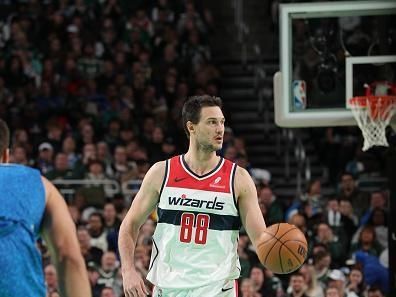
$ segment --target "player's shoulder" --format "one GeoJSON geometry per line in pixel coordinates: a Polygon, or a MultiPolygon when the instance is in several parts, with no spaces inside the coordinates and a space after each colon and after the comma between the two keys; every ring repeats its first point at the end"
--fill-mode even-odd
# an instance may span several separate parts
{"type": "Polygon", "coordinates": [[[244,168],[240,166],[236,166],[235,177],[235,184],[234,184],[236,192],[239,193],[240,191],[245,192],[247,188],[248,189],[252,189],[253,186],[254,188],[254,182],[248,171],[244,168]]]}
{"type": "Polygon", "coordinates": [[[167,161],[169,160],[165,160],[163,161],[159,161],[155,163],[151,166],[150,171],[156,172],[157,173],[165,170],[165,169],[167,165],[167,161]]]}
{"type": "Polygon", "coordinates": [[[236,177],[236,178],[245,179],[251,179],[251,177],[248,171],[244,168],[240,166],[236,165],[235,173],[236,177]]]}
{"type": "Polygon", "coordinates": [[[151,182],[155,182],[158,180],[162,180],[165,175],[165,171],[167,166],[167,160],[163,160],[165,161],[159,161],[153,164],[145,175],[144,180],[148,180],[151,182]]]}
{"type": "Polygon", "coordinates": [[[161,161],[154,163],[147,172],[144,177],[143,180],[140,190],[144,191],[151,190],[159,191],[162,185],[163,181],[165,177],[167,165],[167,161],[161,161]]]}

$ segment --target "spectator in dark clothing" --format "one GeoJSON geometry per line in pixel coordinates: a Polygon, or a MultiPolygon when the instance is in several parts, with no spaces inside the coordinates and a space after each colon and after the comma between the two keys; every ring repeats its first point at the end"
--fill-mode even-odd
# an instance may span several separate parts
{"type": "Polygon", "coordinates": [[[341,220],[343,221],[345,228],[346,233],[347,231],[348,237],[349,238],[351,238],[354,232],[355,232],[358,225],[358,217],[354,214],[352,206],[351,201],[343,199],[339,200],[339,205],[340,213],[346,218],[341,220]]]}
{"type": "Polygon", "coordinates": [[[366,226],[370,226],[374,228],[376,236],[376,240],[382,248],[388,248],[388,227],[387,218],[388,214],[386,210],[382,208],[374,208],[371,213],[369,220],[366,225],[361,226],[356,232],[352,238],[351,243],[355,245],[358,241],[362,231],[366,226]]]}
{"type": "Polygon", "coordinates": [[[375,191],[371,193],[369,206],[365,208],[365,212],[363,213],[360,221],[360,225],[364,225],[367,224],[370,218],[372,213],[375,208],[384,209],[388,208],[387,207],[387,197],[384,191],[375,191]]]}
{"type": "Polygon", "coordinates": [[[54,169],[53,158],[53,156],[54,152],[53,147],[50,143],[46,142],[39,144],[38,150],[39,154],[34,166],[39,169],[41,173],[45,175],[49,172],[54,169]]]}
{"type": "Polygon", "coordinates": [[[250,271],[250,279],[252,280],[255,291],[263,296],[270,297],[276,297],[282,295],[283,291],[281,282],[279,278],[273,275],[270,277],[265,272],[263,268],[259,266],[253,266],[250,271]]]}
{"type": "Polygon", "coordinates": [[[93,125],[87,120],[81,120],[79,124],[79,134],[77,137],[77,146],[78,150],[84,149],[84,145],[90,144],[94,145],[96,141],[95,136],[95,131],[93,125]]]}
{"type": "Polygon", "coordinates": [[[92,246],[94,246],[102,250],[103,251],[108,251],[107,232],[105,229],[105,222],[103,217],[101,213],[97,212],[92,212],[89,216],[87,227],[87,229],[91,237],[90,241],[92,246]]]}
{"type": "Polygon", "coordinates": [[[90,283],[93,297],[100,297],[100,295],[103,289],[103,286],[98,284],[97,281],[99,277],[99,274],[97,270],[97,265],[101,265],[100,264],[96,264],[93,262],[89,262],[87,265],[87,269],[90,283]]]}
{"type": "Polygon", "coordinates": [[[164,140],[165,135],[164,134],[163,128],[158,126],[154,128],[152,135],[151,141],[147,146],[147,147],[150,163],[154,164],[155,163],[161,160],[165,160],[165,155],[163,152],[162,147],[164,140]]]}
{"type": "Polygon", "coordinates": [[[292,274],[290,278],[290,284],[291,292],[286,295],[288,297],[309,297],[304,293],[305,289],[304,284],[304,279],[303,275],[297,272],[297,273],[292,274]]]}
{"type": "Polygon", "coordinates": [[[62,146],[62,153],[64,153],[66,155],[68,164],[68,168],[73,169],[79,157],[76,152],[76,144],[75,139],[71,136],[67,136],[63,139],[62,146]]]}
{"type": "Polygon", "coordinates": [[[49,180],[62,179],[69,179],[73,178],[73,172],[69,167],[68,159],[66,154],[65,154],[61,152],[56,154],[55,158],[54,169],[50,171],[45,175],[49,180]]]}
{"type": "Polygon", "coordinates": [[[106,202],[103,208],[103,215],[105,222],[105,228],[109,231],[107,232],[114,231],[115,231],[119,229],[121,222],[117,215],[116,209],[113,203],[111,202],[106,202]]]}
{"type": "Polygon", "coordinates": [[[13,56],[12,56],[8,63],[7,71],[6,72],[4,77],[5,77],[7,87],[11,90],[14,91],[18,88],[27,84],[28,80],[26,76],[23,72],[22,62],[19,56],[15,55],[13,56]]]}
{"type": "Polygon", "coordinates": [[[357,216],[361,216],[367,208],[369,204],[369,199],[367,194],[360,191],[357,186],[354,177],[350,173],[345,173],[341,175],[341,180],[339,198],[343,200],[347,200],[351,201],[352,205],[354,211],[357,216]]]}
{"type": "Polygon", "coordinates": [[[326,211],[323,215],[323,220],[330,226],[334,233],[340,240],[346,244],[346,249],[349,250],[350,240],[354,233],[356,229],[352,221],[349,217],[344,216],[340,211],[339,202],[334,196],[328,199],[326,211]]]}
{"type": "Polygon", "coordinates": [[[343,264],[347,256],[346,243],[346,238],[340,237],[335,234],[328,224],[324,223],[320,223],[317,228],[316,236],[314,241],[316,245],[319,243],[325,245],[331,255],[332,263],[333,267],[343,264]]]}
{"type": "Polygon", "coordinates": [[[376,233],[374,227],[370,226],[364,226],[359,234],[359,238],[357,243],[352,243],[351,248],[351,254],[352,254],[358,251],[362,251],[377,257],[381,254],[383,248],[378,242],[376,239],[376,233]]]}
{"type": "Polygon", "coordinates": [[[77,234],[82,254],[85,260],[87,267],[89,263],[92,262],[99,266],[100,265],[103,252],[102,250],[96,247],[91,245],[91,237],[86,227],[82,226],[79,226],[77,230],[77,234]]]}
{"type": "Polygon", "coordinates": [[[75,163],[74,169],[74,173],[73,173],[76,178],[84,178],[84,177],[88,171],[88,166],[91,160],[96,160],[97,154],[97,152],[95,144],[85,144],[82,150],[82,155],[80,159],[75,163]]]}
{"type": "Polygon", "coordinates": [[[270,187],[266,186],[263,186],[258,190],[258,194],[259,204],[262,203],[265,205],[266,209],[265,222],[269,225],[283,221],[284,214],[283,213],[283,208],[281,204],[273,193],[270,187]]]}

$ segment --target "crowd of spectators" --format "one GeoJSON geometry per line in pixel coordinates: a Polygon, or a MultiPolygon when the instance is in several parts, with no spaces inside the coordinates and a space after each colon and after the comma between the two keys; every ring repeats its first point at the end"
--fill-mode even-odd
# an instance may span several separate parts
{"type": "MultiPolygon", "coordinates": [[[[187,142],[179,119],[183,102],[188,95],[197,94],[218,95],[220,72],[212,63],[208,37],[214,29],[212,14],[199,1],[179,0],[135,1],[119,0],[1,1],[0,9],[0,117],[6,120],[12,131],[11,161],[40,169],[41,173],[64,190],[71,214],[76,225],[81,251],[85,259],[94,297],[123,297],[117,242],[119,226],[142,179],[151,164],[184,151],[187,142]]],[[[339,180],[341,190],[333,197],[324,197],[321,192],[321,181],[315,180],[308,187],[306,193],[287,207],[272,191],[270,172],[250,166],[243,139],[226,127],[223,150],[221,154],[249,170],[257,183],[259,205],[268,225],[284,221],[295,224],[306,234],[310,248],[308,260],[297,273],[286,277],[277,276],[260,265],[245,231],[241,230],[238,251],[242,267],[240,285],[241,296],[263,297],[304,296],[314,297],[335,296],[382,297],[387,288],[387,191],[368,193],[359,191],[353,174],[344,173],[339,180]]],[[[156,216],[152,214],[141,228],[135,252],[135,265],[143,276],[147,275],[156,216]]],[[[39,241],[38,246],[42,251],[48,296],[58,296],[56,271],[50,262],[45,242],[39,241]]]]}

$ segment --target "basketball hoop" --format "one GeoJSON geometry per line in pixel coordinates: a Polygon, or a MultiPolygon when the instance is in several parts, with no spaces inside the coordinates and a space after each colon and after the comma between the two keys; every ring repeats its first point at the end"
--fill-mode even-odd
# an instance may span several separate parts
{"type": "Polygon", "coordinates": [[[396,96],[392,96],[386,95],[382,96],[370,95],[365,96],[359,96],[349,99],[349,105],[354,116],[363,135],[364,139],[363,152],[374,146],[389,146],[385,134],[385,130],[396,110],[396,96]]]}

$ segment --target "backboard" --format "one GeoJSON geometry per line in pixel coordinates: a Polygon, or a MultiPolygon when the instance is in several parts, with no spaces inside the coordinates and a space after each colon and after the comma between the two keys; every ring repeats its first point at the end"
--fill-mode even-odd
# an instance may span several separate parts
{"type": "Polygon", "coordinates": [[[281,4],[279,13],[280,19],[280,41],[281,71],[274,75],[275,119],[276,124],[282,127],[350,126],[356,124],[352,114],[348,107],[347,100],[352,97],[362,94],[365,90],[365,86],[379,81],[395,84],[396,77],[396,1],[355,1],[281,4]]]}

